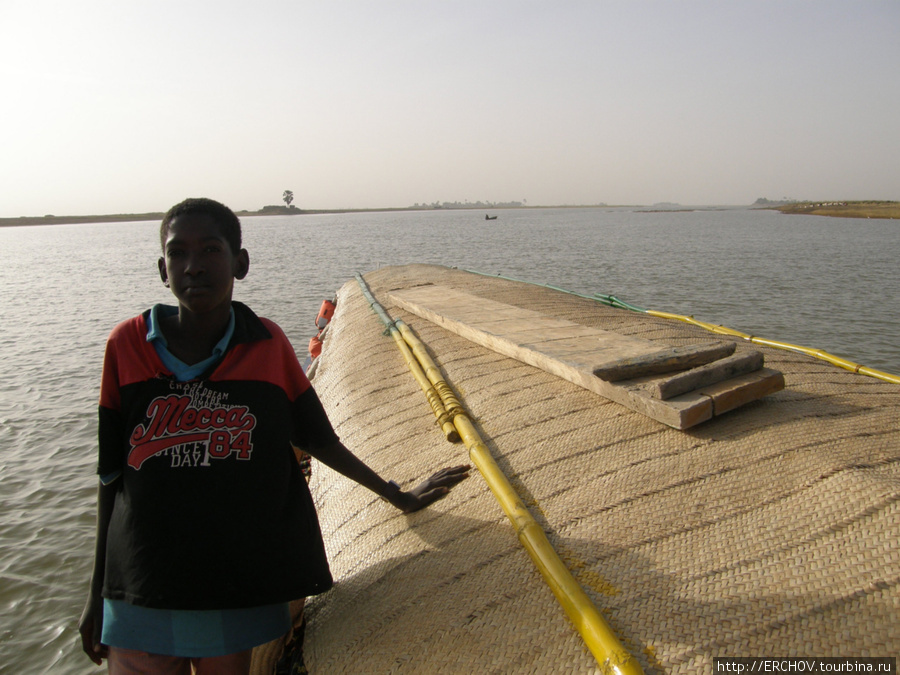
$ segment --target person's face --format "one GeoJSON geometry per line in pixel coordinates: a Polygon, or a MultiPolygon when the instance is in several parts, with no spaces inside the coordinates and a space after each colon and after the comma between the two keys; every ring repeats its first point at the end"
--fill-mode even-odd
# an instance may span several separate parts
{"type": "Polygon", "coordinates": [[[249,261],[246,250],[232,252],[230,246],[212,217],[204,214],[187,214],[174,218],[169,226],[164,248],[164,257],[159,260],[160,275],[164,283],[171,288],[181,307],[195,314],[202,314],[231,305],[234,278],[243,278],[247,272],[249,261]]]}

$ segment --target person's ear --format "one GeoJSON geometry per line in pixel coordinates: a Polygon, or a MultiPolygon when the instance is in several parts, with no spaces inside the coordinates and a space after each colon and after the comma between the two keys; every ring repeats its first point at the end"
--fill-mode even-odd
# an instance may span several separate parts
{"type": "Polygon", "coordinates": [[[247,276],[249,269],[249,252],[245,249],[241,249],[235,259],[234,273],[234,277],[239,280],[243,279],[247,276]]]}
{"type": "Polygon", "coordinates": [[[160,277],[163,283],[167,288],[169,285],[167,270],[165,260],[162,256],[158,260],[158,266],[160,277]]]}

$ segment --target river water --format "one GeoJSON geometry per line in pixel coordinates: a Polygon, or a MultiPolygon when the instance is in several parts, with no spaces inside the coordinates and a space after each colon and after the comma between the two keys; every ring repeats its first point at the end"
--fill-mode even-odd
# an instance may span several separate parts
{"type": "MultiPolygon", "coordinates": [[[[701,209],[676,213],[619,209],[532,209],[496,211],[497,220],[486,222],[482,211],[448,211],[339,214],[244,218],[244,239],[252,260],[249,277],[237,285],[235,297],[283,326],[302,358],[321,302],[355,274],[390,264],[436,263],[555,285],[582,293],[612,294],[637,306],[687,315],[763,337],[822,349],[870,367],[900,374],[900,283],[896,265],[900,248],[900,225],[895,221],[836,219],[743,209],[701,209]]],[[[86,673],[98,671],[79,651],[76,623],[84,601],[92,555],[95,488],[95,423],[103,345],[112,325],[170,297],[157,276],[158,223],[128,223],[0,228],[0,353],[5,372],[0,391],[0,673],[86,673]]]]}

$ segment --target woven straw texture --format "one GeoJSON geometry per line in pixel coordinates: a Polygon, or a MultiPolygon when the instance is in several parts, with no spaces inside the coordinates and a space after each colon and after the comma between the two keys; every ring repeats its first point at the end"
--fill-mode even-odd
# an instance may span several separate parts
{"type": "MultiPolygon", "coordinates": [[[[900,654],[900,387],[855,374],[796,353],[762,347],[768,366],[784,372],[787,389],[686,431],[675,430],[546,373],[485,349],[391,305],[388,295],[392,290],[433,283],[587,325],[677,346],[710,340],[710,334],[693,326],[623,310],[544,288],[426,264],[381,269],[364,277],[392,317],[404,319],[423,340],[481,431],[483,438],[564,561],[645,672],[711,673],[713,658],[731,656],[891,656],[900,654]]],[[[541,578],[478,472],[430,509],[406,517],[355,484],[315,464],[313,487],[336,584],[332,591],[307,601],[305,657],[310,673],[593,673],[599,666],[541,578]]],[[[342,287],[314,383],[343,442],[381,474],[409,487],[441,467],[469,462],[465,448],[444,440],[423,394],[353,280],[342,287]]]]}

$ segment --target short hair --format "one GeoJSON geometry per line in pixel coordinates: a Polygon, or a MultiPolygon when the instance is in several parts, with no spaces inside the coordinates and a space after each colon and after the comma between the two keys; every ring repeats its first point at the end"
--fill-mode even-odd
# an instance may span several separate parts
{"type": "Polygon", "coordinates": [[[232,210],[223,204],[214,200],[206,198],[188,198],[170,208],[163,218],[160,228],[160,241],[164,253],[170,224],[177,217],[184,215],[206,215],[212,218],[220,229],[222,235],[232,249],[232,254],[241,251],[242,237],[240,220],[232,210]]]}

